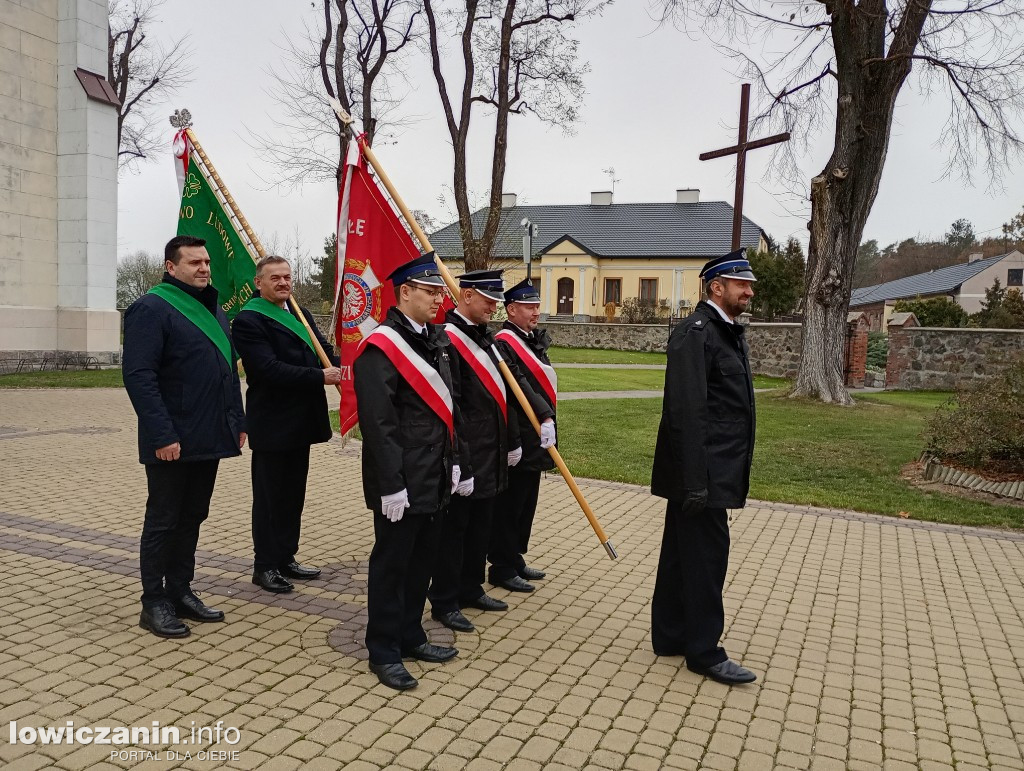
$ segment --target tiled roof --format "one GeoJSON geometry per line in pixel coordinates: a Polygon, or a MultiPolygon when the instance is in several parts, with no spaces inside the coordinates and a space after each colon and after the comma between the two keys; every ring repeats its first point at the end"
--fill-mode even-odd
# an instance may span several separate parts
{"type": "MultiPolygon", "coordinates": [[[[726,202],[694,203],[628,203],[604,205],[523,205],[502,210],[499,232],[493,257],[521,260],[523,229],[520,222],[526,217],[540,229],[533,243],[534,253],[540,255],[567,235],[596,257],[711,258],[731,251],[733,207],[726,202]]],[[[430,235],[431,244],[442,259],[462,259],[463,253],[457,222],[430,235]]],[[[762,231],[758,225],[744,216],[741,237],[742,247],[757,246],[762,231]]],[[[473,213],[474,232],[478,233],[482,230],[487,210],[481,209],[473,213]]]]}
{"type": "Polygon", "coordinates": [[[905,299],[951,292],[967,280],[1007,257],[1010,253],[978,260],[949,266],[871,286],[853,289],[850,307],[898,299],[905,299]]]}

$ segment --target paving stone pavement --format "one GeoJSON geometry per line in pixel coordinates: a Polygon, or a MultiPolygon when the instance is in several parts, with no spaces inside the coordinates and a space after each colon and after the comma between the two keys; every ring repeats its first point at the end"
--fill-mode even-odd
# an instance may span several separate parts
{"type": "Polygon", "coordinates": [[[1024,535],[903,521],[869,515],[756,502],[732,516],[733,551],[726,593],[728,651],[762,676],[755,685],[731,689],[688,673],[680,658],[655,658],[649,640],[649,611],[664,505],[640,487],[593,481],[581,485],[622,557],[612,563],[601,549],[560,477],[545,478],[530,563],[549,571],[533,595],[494,592],[512,605],[507,613],[468,612],[479,632],[457,637],[461,657],[446,665],[410,665],[421,686],[402,695],[384,688],[368,673],[360,642],[372,524],[361,500],[357,447],[336,441],[314,447],[301,558],[326,570],[287,598],[257,592],[250,582],[250,493],[247,458],[222,461],[210,519],[202,528],[196,589],[228,614],[226,624],[195,624],[187,641],[159,640],[138,628],[137,546],[145,494],[144,473],[135,460],[135,420],[123,390],[0,391],[0,592],[5,599],[0,635],[0,766],[6,769],[184,768],[689,769],[1021,769],[1024,726],[1024,535]],[[176,726],[183,743],[121,747],[79,744],[10,743],[9,722],[25,727],[176,726]],[[192,728],[218,724],[238,730],[237,744],[185,743],[192,728]],[[198,757],[209,749],[238,753],[224,762],[198,757]],[[155,753],[141,764],[127,750],[155,753]]]}

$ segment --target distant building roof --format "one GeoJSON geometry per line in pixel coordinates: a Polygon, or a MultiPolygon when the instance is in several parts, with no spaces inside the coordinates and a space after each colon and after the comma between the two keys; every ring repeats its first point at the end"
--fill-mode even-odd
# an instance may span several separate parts
{"type": "Polygon", "coordinates": [[[962,283],[1009,256],[1009,253],[969,262],[953,265],[871,286],[854,289],[851,296],[850,307],[894,300],[949,293],[958,288],[962,283]]]}
{"type": "MultiPolygon", "coordinates": [[[[527,218],[538,227],[539,233],[533,243],[535,254],[542,255],[553,245],[568,236],[595,257],[681,257],[708,258],[728,253],[731,249],[733,207],[727,203],[710,201],[690,203],[616,203],[605,205],[524,205],[503,209],[493,256],[499,258],[522,259],[522,219],[527,218]]],[[[442,259],[462,259],[463,254],[458,222],[430,234],[431,245],[442,259]]],[[[743,247],[757,246],[763,229],[744,216],[740,241],[743,247]]],[[[474,233],[481,233],[486,215],[486,208],[473,212],[474,233]]]]}

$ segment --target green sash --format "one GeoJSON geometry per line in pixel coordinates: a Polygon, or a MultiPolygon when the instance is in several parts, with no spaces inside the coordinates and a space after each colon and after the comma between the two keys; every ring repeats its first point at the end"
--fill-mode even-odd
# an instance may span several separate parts
{"type": "Polygon", "coordinates": [[[305,325],[285,309],[260,297],[254,297],[243,306],[243,310],[253,311],[262,314],[286,327],[300,338],[310,349],[314,354],[318,355],[309,333],[305,325]]]}
{"type": "Polygon", "coordinates": [[[216,317],[198,300],[179,288],[168,283],[160,283],[150,289],[148,293],[159,297],[177,310],[207,336],[224,357],[229,366],[233,366],[231,343],[216,317]]]}

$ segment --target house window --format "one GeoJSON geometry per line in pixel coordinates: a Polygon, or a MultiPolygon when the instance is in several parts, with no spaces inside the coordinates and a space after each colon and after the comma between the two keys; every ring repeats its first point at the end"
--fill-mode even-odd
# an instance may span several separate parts
{"type": "Polygon", "coordinates": [[[604,305],[612,301],[617,305],[621,305],[621,292],[622,278],[606,278],[604,282],[604,305]]]}
{"type": "Polygon", "coordinates": [[[1007,275],[1007,286],[1014,287],[1021,287],[1024,282],[1024,269],[1009,269],[1007,275]]]}
{"type": "Polygon", "coordinates": [[[658,279],[654,278],[641,278],[639,289],[639,300],[647,300],[656,303],[658,296],[658,279]]]}
{"type": "Polygon", "coordinates": [[[532,285],[538,294],[542,297],[541,288],[541,278],[531,276],[530,280],[532,285]]]}

